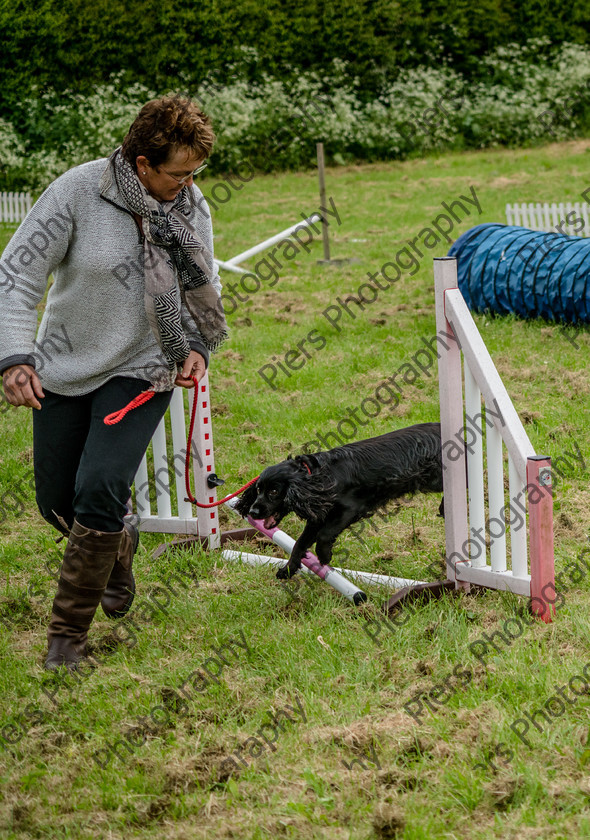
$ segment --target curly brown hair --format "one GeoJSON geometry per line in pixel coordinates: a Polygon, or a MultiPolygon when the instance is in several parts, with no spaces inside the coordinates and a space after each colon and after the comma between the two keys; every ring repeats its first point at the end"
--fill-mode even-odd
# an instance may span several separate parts
{"type": "Polygon", "coordinates": [[[130,128],[123,142],[121,152],[127,161],[136,169],[136,157],[144,155],[149,161],[151,166],[155,167],[167,162],[179,148],[189,148],[198,158],[206,158],[211,153],[215,139],[210,119],[190,99],[177,95],[151,100],[143,106],[130,128]]]}

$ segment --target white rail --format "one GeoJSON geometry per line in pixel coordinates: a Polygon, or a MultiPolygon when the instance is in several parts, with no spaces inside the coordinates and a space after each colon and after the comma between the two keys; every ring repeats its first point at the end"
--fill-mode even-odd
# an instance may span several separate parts
{"type": "Polygon", "coordinates": [[[292,238],[297,231],[306,228],[311,227],[317,222],[322,222],[322,216],[317,213],[315,213],[310,216],[280,232],[226,261],[216,260],[217,265],[221,268],[232,272],[241,274],[248,273],[248,269],[243,268],[238,264],[269,248],[274,244],[286,239],[292,238]]]}

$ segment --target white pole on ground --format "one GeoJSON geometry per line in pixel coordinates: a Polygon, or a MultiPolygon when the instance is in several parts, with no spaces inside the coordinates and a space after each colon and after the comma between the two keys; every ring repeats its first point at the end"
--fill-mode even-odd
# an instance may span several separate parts
{"type": "MultiPolygon", "coordinates": [[[[368,583],[396,589],[426,583],[422,581],[388,576],[367,572],[334,567],[334,570],[362,583],[368,583]]],[[[262,566],[266,565],[278,568],[285,564],[283,559],[234,550],[224,549],[222,553],[223,560],[242,561],[249,565],[256,566],[262,566]]],[[[304,567],[301,571],[306,575],[313,574],[310,570],[304,567]]]]}
{"type": "Polygon", "coordinates": [[[237,274],[241,274],[248,273],[248,270],[240,267],[237,267],[225,261],[216,259],[214,260],[218,267],[237,274]]]}
{"type": "Polygon", "coordinates": [[[255,246],[226,261],[224,267],[235,266],[283,239],[287,239],[295,232],[300,229],[312,226],[315,222],[322,221],[322,217],[318,213],[314,213],[309,217],[297,223],[267,239],[255,246]]]}

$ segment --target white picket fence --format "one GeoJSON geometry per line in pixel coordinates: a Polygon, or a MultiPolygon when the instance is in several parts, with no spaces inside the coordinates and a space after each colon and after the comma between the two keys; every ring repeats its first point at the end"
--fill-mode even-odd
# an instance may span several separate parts
{"type": "Polygon", "coordinates": [[[32,207],[32,199],[30,193],[18,192],[0,192],[0,222],[6,222],[17,223],[21,222],[32,207]]]}
{"type": "Polygon", "coordinates": [[[577,202],[565,202],[555,203],[534,203],[506,204],[506,219],[508,225],[520,226],[535,230],[549,232],[560,232],[566,235],[571,235],[581,237],[590,237],[590,221],[589,214],[590,208],[588,204],[577,202]]]}

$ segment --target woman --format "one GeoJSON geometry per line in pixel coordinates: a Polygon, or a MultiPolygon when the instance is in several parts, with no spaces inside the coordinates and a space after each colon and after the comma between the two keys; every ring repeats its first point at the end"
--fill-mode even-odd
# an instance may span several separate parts
{"type": "Polygon", "coordinates": [[[0,285],[5,293],[0,316],[0,364],[5,394],[13,406],[32,406],[36,497],[42,517],[68,537],[48,632],[47,670],[64,666],[74,671],[86,653],[87,633],[99,603],[108,617],[120,617],[130,609],[135,587],[131,565],[138,541],[138,530],[125,518],[130,486],[150,440],[169,403],[174,385],[190,388],[206,371],[209,355],[227,336],[218,276],[213,259],[211,219],[196,205],[203,197],[192,181],[212,149],[214,136],[209,120],[190,100],[176,96],[149,101],[140,111],[123,143],[110,157],[81,165],[63,174],[44,192],[12,238],[0,261],[0,285]],[[42,300],[50,273],[54,278],[36,341],[37,304],[42,300]],[[136,407],[112,426],[104,418],[124,407],[144,392],[136,407]]]}

